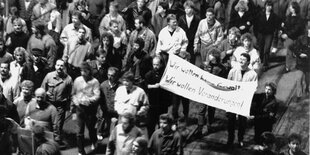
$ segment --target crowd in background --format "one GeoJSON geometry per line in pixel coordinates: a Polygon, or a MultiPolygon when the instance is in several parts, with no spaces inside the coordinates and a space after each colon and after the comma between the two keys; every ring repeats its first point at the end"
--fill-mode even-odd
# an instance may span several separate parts
{"type": "MultiPolygon", "coordinates": [[[[79,154],[86,155],[84,133],[85,125],[88,129],[92,149],[96,149],[97,142],[109,136],[106,154],[146,154],[165,155],[182,154],[182,150],[188,140],[186,128],[180,124],[188,122],[190,100],[162,89],[159,84],[170,54],[174,54],[204,70],[217,76],[235,81],[258,81],[263,73],[272,67],[271,59],[280,50],[286,51],[285,73],[296,69],[302,71],[304,75],[300,80],[299,97],[309,92],[310,42],[310,0],[304,0],[103,0],[0,0],[0,111],[0,129],[6,138],[11,139],[10,143],[1,143],[0,151],[9,154],[16,151],[18,144],[18,128],[33,130],[37,154],[59,154],[59,145],[63,145],[63,127],[68,113],[76,121],[77,127],[76,139],[79,154]],[[44,137],[44,131],[53,132],[53,141],[44,137]],[[179,117],[179,107],[181,103],[183,108],[183,116],[179,117]]],[[[261,147],[255,148],[259,154],[279,154],[272,151],[275,138],[271,131],[277,117],[278,104],[275,97],[277,86],[271,82],[267,82],[263,93],[254,95],[250,118],[227,112],[227,148],[234,148],[235,128],[238,128],[238,147],[245,147],[243,139],[248,119],[254,120],[255,136],[253,141],[261,147]]],[[[212,126],[216,109],[201,103],[198,118],[197,138],[203,136],[203,126],[207,123],[208,132],[212,132],[212,126]]],[[[288,148],[280,154],[301,154],[297,147],[301,142],[300,136],[294,134],[289,137],[288,148]]],[[[19,154],[27,154],[19,148],[19,154]]],[[[1,137],[0,141],[6,139],[1,137]]]]}

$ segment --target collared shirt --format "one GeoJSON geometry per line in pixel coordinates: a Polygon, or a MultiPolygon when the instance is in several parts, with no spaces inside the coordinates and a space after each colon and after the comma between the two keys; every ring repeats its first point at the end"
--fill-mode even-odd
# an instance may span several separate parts
{"type": "Polygon", "coordinates": [[[120,83],[117,83],[113,85],[112,86],[108,79],[105,81],[100,85],[101,95],[103,96],[103,100],[104,99],[107,106],[107,110],[110,111],[115,111],[114,106],[114,101],[116,89],[118,88],[119,84],[120,83]]]}
{"type": "Polygon", "coordinates": [[[3,88],[3,94],[6,98],[12,102],[13,102],[16,97],[17,97],[19,89],[18,88],[18,84],[16,78],[15,78],[10,74],[8,78],[4,79],[3,78],[0,74],[0,84],[3,88]]]}
{"type": "Polygon", "coordinates": [[[53,71],[53,72],[48,73],[45,77],[42,83],[41,87],[45,89],[47,93],[47,101],[52,102],[64,102],[69,100],[70,98],[72,85],[73,83],[72,79],[69,75],[65,74],[64,77],[60,77],[57,75],[57,71],[53,71]]]}
{"type": "Polygon", "coordinates": [[[128,94],[126,87],[127,86],[121,86],[116,90],[115,97],[115,110],[119,113],[117,114],[121,115],[128,112],[132,114],[132,115],[136,115],[138,113],[138,109],[140,112],[144,112],[146,113],[149,107],[149,101],[147,96],[143,89],[140,88],[136,86],[133,86],[133,88],[128,94]]]}
{"type": "Polygon", "coordinates": [[[78,105],[90,106],[89,105],[94,103],[98,101],[100,96],[100,85],[97,79],[93,78],[91,80],[87,81],[81,76],[75,79],[72,90],[72,101],[75,105],[79,106],[78,105]]]}
{"type": "Polygon", "coordinates": [[[134,140],[138,137],[142,136],[142,134],[140,130],[135,126],[133,127],[129,133],[125,133],[122,127],[122,124],[118,124],[113,130],[110,136],[109,141],[106,152],[106,155],[114,155],[112,154],[121,155],[129,155],[131,151],[134,140]],[[115,142],[113,144],[115,144],[115,147],[114,147],[109,144],[112,144],[111,142],[115,142]]]}

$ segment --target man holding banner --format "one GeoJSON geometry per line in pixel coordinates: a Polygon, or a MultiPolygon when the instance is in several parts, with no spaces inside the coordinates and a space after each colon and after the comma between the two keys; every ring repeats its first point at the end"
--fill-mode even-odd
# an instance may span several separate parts
{"type": "MultiPolygon", "coordinates": [[[[249,69],[248,64],[249,66],[250,60],[250,55],[246,53],[242,53],[239,60],[240,66],[231,69],[228,75],[228,79],[234,81],[247,82],[254,81],[258,81],[256,72],[252,69],[249,69]]],[[[235,113],[227,112],[228,122],[228,137],[227,146],[230,147],[232,146],[234,141],[235,131],[236,118],[239,118],[238,119],[238,126],[239,124],[238,133],[238,143],[240,147],[243,147],[243,139],[245,132],[247,119],[245,116],[237,115],[237,117],[235,113]]]]}

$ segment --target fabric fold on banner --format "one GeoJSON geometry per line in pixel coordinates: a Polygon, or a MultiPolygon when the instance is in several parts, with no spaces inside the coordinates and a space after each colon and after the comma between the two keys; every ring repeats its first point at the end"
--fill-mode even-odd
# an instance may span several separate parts
{"type": "Polygon", "coordinates": [[[189,99],[191,100],[230,112],[245,116],[250,116],[250,111],[252,99],[257,87],[257,81],[253,82],[241,82],[228,80],[214,75],[207,72],[173,54],[170,54],[166,68],[164,73],[160,82],[160,87],[166,90],[189,99]]]}

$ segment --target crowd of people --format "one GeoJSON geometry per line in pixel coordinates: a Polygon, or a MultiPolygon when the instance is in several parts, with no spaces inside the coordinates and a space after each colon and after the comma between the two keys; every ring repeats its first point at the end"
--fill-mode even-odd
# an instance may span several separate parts
{"type": "MultiPolygon", "coordinates": [[[[79,155],[86,155],[84,134],[85,126],[87,126],[92,150],[97,148],[98,141],[108,137],[106,154],[141,154],[167,155],[182,154],[189,133],[181,129],[181,124],[188,121],[190,100],[162,89],[159,84],[170,55],[176,55],[211,74],[234,81],[258,81],[263,73],[271,67],[270,57],[280,50],[286,50],[285,73],[296,69],[302,71],[304,84],[300,89],[301,94],[309,93],[310,41],[310,1],[304,0],[139,0],[0,0],[1,21],[0,57],[0,129],[2,134],[0,152],[8,154],[15,152],[18,145],[17,128],[33,130],[37,154],[60,154],[58,146],[64,144],[63,129],[66,117],[70,114],[77,125],[76,139],[79,155]],[[45,131],[54,133],[51,140],[43,136],[45,131]],[[179,116],[180,103],[183,108],[183,117],[179,116]],[[11,137],[10,143],[2,143],[11,137]]],[[[277,87],[273,82],[267,82],[263,93],[254,95],[250,118],[228,112],[226,114],[228,121],[227,127],[228,135],[226,144],[229,149],[234,146],[236,125],[238,125],[238,146],[244,147],[244,136],[248,119],[254,120],[255,136],[255,143],[260,145],[256,151],[261,154],[278,154],[272,150],[275,138],[271,131],[276,119],[278,105],[275,95],[277,87]]],[[[216,108],[201,103],[198,118],[197,138],[203,135],[203,126],[207,123],[208,133],[213,130],[212,125],[216,108]],[[207,120],[204,116],[208,113],[207,120]]],[[[280,154],[301,154],[298,146],[301,142],[300,136],[294,134],[289,137],[288,148],[280,154]]],[[[20,149],[19,154],[27,154],[20,149]]]]}

